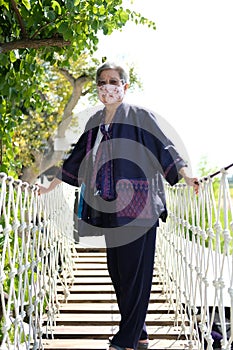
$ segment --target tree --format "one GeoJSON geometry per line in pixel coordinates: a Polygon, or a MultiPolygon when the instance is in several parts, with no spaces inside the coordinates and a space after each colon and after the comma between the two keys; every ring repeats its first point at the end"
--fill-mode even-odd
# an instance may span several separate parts
{"type": "MultiPolygon", "coordinates": [[[[19,143],[15,134],[15,128],[20,124],[29,123],[34,118],[49,116],[51,122],[47,128],[47,132],[54,131],[51,125],[56,120],[57,124],[63,120],[57,134],[64,132],[64,120],[68,121],[71,116],[72,109],[82,94],[91,87],[94,65],[80,69],[79,74],[74,76],[70,71],[72,62],[79,61],[83,54],[93,55],[98,45],[98,34],[100,30],[106,35],[110,35],[114,30],[121,29],[129,20],[156,28],[153,23],[139,14],[123,8],[121,0],[30,0],[0,0],[0,125],[0,151],[1,171],[16,173],[21,165],[18,147],[19,143]],[[66,77],[73,89],[70,99],[64,110],[54,110],[54,105],[59,96],[48,91],[48,76],[54,77],[55,70],[66,77]]],[[[34,152],[34,166],[40,161],[37,148],[34,152]]],[[[39,134],[39,127],[34,132],[39,134]]]]}

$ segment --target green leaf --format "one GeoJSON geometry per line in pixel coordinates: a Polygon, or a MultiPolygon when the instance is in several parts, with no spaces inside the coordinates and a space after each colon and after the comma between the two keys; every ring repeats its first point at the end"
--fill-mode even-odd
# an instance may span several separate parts
{"type": "Polygon", "coordinates": [[[120,15],[120,20],[124,23],[128,21],[129,17],[128,13],[122,10],[121,12],[120,10],[119,17],[120,15]]]}
{"type": "Polygon", "coordinates": [[[98,12],[98,8],[95,6],[94,5],[92,11],[93,9],[93,14],[97,14],[98,12]]]}
{"type": "Polygon", "coordinates": [[[104,15],[106,12],[106,10],[104,6],[102,5],[99,9],[99,13],[100,15],[104,15]]]}
{"type": "Polygon", "coordinates": [[[50,22],[51,20],[51,22],[55,20],[56,16],[56,12],[55,12],[51,10],[50,10],[46,12],[46,17],[47,17],[50,22]]]}
{"type": "Polygon", "coordinates": [[[61,15],[62,11],[60,5],[56,0],[52,0],[52,4],[51,5],[54,11],[58,13],[58,15],[61,15]]]}
{"type": "Polygon", "coordinates": [[[66,22],[64,22],[59,26],[58,31],[59,33],[63,34],[64,39],[67,40],[71,40],[73,37],[73,33],[71,29],[70,30],[68,23],[66,22]]]}
{"type": "Polygon", "coordinates": [[[72,11],[74,6],[74,4],[73,0],[66,0],[66,5],[68,10],[72,11]]]}
{"type": "Polygon", "coordinates": [[[10,51],[10,60],[13,64],[17,59],[16,56],[14,52],[15,51],[10,51]]]}
{"type": "Polygon", "coordinates": [[[9,61],[8,60],[8,55],[6,54],[0,54],[0,65],[4,67],[5,66],[7,65],[9,61]]]}
{"type": "Polygon", "coordinates": [[[4,6],[9,12],[9,5],[8,1],[2,0],[0,0],[0,6],[4,6]]]}
{"type": "Polygon", "coordinates": [[[30,10],[31,8],[30,0],[22,0],[23,5],[25,6],[27,10],[30,10]]]}
{"type": "Polygon", "coordinates": [[[10,100],[11,98],[15,98],[17,95],[17,91],[14,87],[10,87],[9,90],[9,96],[10,100]]]}
{"type": "Polygon", "coordinates": [[[62,22],[58,28],[58,32],[62,34],[66,33],[66,32],[68,29],[68,23],[66,22],[62,22]]]}

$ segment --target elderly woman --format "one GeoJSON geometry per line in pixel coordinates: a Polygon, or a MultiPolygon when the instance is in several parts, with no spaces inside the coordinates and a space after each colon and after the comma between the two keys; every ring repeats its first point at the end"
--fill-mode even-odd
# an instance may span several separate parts
{"type": "Polygon", "coordinates": [[[49,191],[62,181],[77,186],[83,186],[84,192],[82,200],[81,216],[79,232],[80,236],[91,235],[105,235],[108,270],[115,290],[121,318],[118,331],[111,340],[109,350],[147,349],[149,342],[145,321],[150,295],[152,282],[155,250],[156,230],[160,218],[165,222],[167,213],[163,184],[164,180],[173,185],[183,177],[188,186],[193,186],[196,194],[198,190],[198,183],[196,178],[190,178],[186,173],[186,164],[180,156],[172,143],[164,134],[158,125],[155,116],[150,111],[140,107],[123,103],[124,96],[128,88],[128,76],[122,67],[109,63],[105,63],[97,70],[96,79],[99,99],[106,106],[90,118],[83,133],[71,154],[64,162],[60,173],[47,189],[40,187],[41,194],[49,191]]]}

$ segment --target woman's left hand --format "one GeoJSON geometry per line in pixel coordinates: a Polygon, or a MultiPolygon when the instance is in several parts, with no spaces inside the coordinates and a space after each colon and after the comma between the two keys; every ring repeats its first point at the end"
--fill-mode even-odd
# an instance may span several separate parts
{"type": "Polygon", "coordinates": [[[193,178],[186,176],[185,175],[184,179],[186,183],[188,186],[192,186],[193,187],[196,194],[198,194],[199,188],[199,182],[197,178],[193,178]]]}

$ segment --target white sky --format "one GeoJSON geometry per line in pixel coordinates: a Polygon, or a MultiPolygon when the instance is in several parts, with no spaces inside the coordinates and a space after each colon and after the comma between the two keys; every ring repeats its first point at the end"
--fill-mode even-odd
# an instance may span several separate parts
{"type": "MultiPolygon", "coordinates": [[[[132,103],[147,107],[160,115],[173,127],[184,143],[191,163],[192,171],[196,174],[199,161],[205,155],[209,166],[218,169],[233,163],[232,141],[233,129],[233,25],[232,15],[233,1],[231,0],[135,0],[132,8],[155,22],[157,30],[148,29],[144,26],[137,26],[131,23],[121,32],[116,32],[108,37],[101,36],[99,54],[118,63],[125,65],[129,63],[134,65],[139,76],[143,83],[144,91],[138,93],[128,94],[127,100],[132,103]]],[[[130,7],[130,1],[125,0],[126,7],[130,7]]]]}

